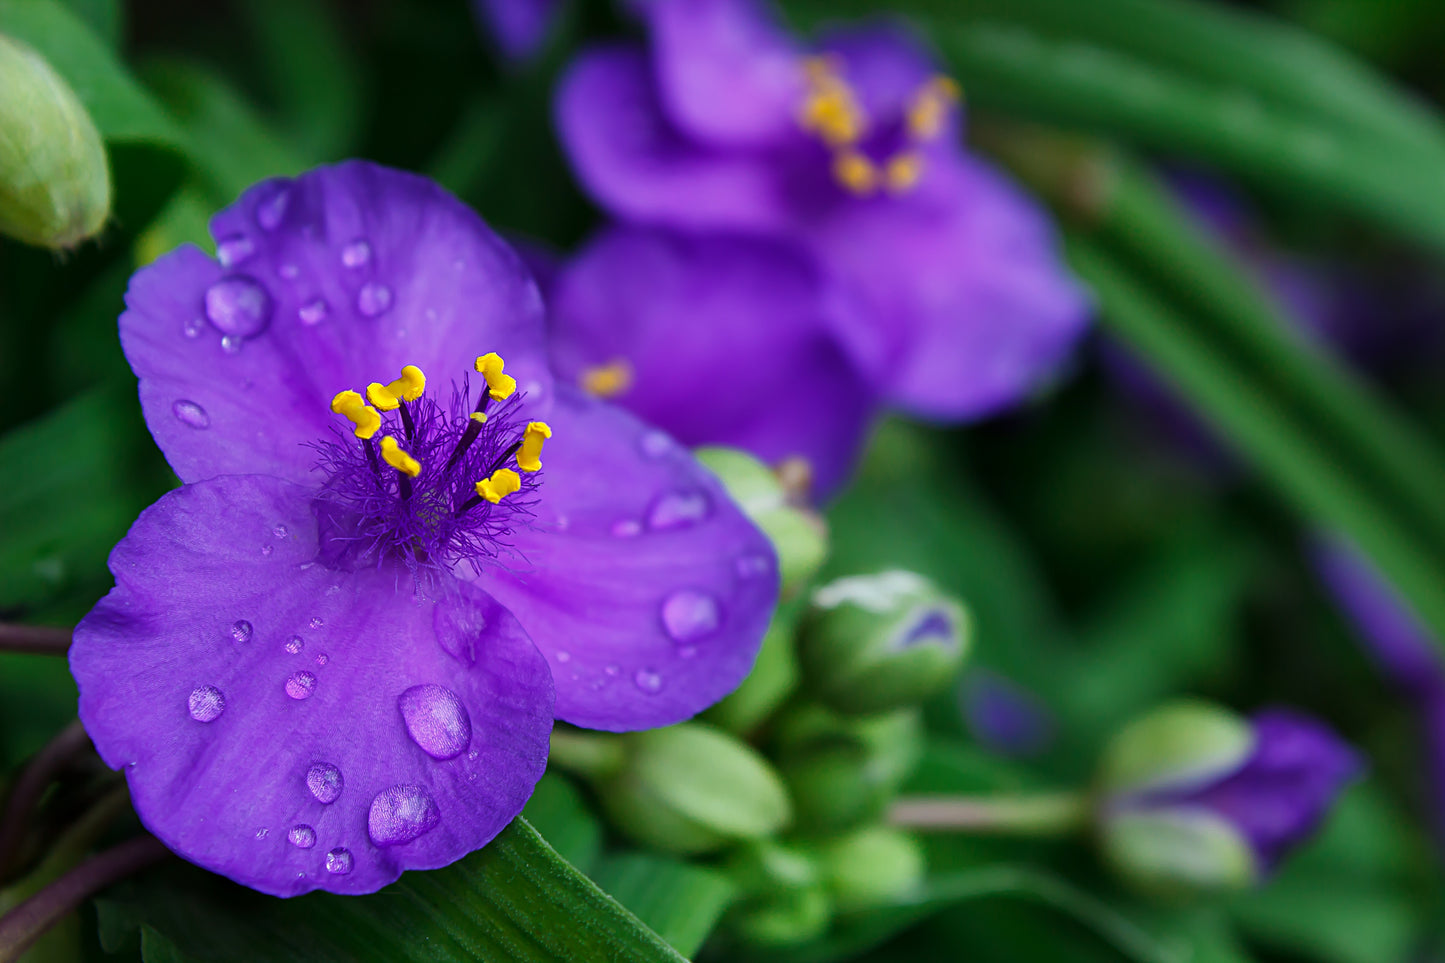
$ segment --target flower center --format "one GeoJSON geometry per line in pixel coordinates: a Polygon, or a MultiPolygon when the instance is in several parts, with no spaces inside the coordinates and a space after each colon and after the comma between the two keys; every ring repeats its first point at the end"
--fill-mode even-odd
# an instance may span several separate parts
{"type": "Polygon", "coordinates": [[[798,120],[802,129],[818,138],[829,153],[831,174],[836,183],[857,196],[871,196],[882,190],[895,195],[910,192],[919,182],[925,169],[921,148],[943,134],[950,111],[961,101],[961,89],[953,79],[942,75],[932,77],[913,92],[899,115],[882,122],[869,116],[843,72],[840,58],[828,55],[808,57],[803,64],[806,91],[798,120]]]}
{"type": "Polygon", "coordinates": [[[320,466],[327,478],[316,499],[328,553],[354,561],[396,558],[415,568],[418,564],[448,567],[464,560],[478,569],[484,559],[497,557],[512,530],[530,518],[540,484],[541,450],[552,429],[544,422],[523,422],[519,410],[526,393],[519,393],[500,356],[491,353],[476,359],[475,368],[486,383],[474,407],[467,382],[453,392],[447,409],[427,395],[425,374],[409,364],[391,384],[371,383],[363,395],[350,389],[336,394],[330,409],[350,422],[352,439],[339,429],[334,441],[319,442],[320,466]]]}

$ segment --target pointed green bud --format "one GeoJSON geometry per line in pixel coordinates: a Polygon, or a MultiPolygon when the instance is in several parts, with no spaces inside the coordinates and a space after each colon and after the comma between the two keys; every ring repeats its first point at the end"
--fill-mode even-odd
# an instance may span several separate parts
{"type": "Polygon", "coordinates": [[[1224,707],[1200,701],[1180,701],[1158,708],[1127,725],[1108,743],[1100,763],[1097,785],[1103,795],[1116,796],[1196,784],[1237,767],[1254,746],[1254,736],[1248,721],[1224,707]]]}
{"type": "Polygon", "coordinates": [[[1118,874],[1140,892],[1166,899],[1175,899],[1203,892],[1225,892],[1246,889],[1257,881],[1257,865],[1248,840],[1229,821],[1204,809],[1180,808],[1155,811],[1120,811],[1109,814],[1101,823],[1100,844],[1105,859],[1118,874]]]}
{"type": "Polygon", "coordinates": [[[786,492],[777,475],[762,462],[739,450],[720,447],[703,447],[695,450],[695,456],[720,479],[731,497],[769,538],[778,554],[783,596],[788,597],[797,591],[813,577],[826,559],[828,547],[827,527],[822,518],[815,513],[789,503],[786,492]]]}
{"type": "Polygon", "coordinates": [[[752,669],[737,690],[704,713],[705,720],[735,733],[746,734],[753,731],[781,706],[798,685],[799,675],[794,639],[797,620],[797,606],[785,604],[777,610],[766,634],[752,669]]]}
{"type": "Polygon", "coordinates": [[[622,735],[625,757],[620,769],[599,779],[595,788],[614,826],[637,841],[663,851],[688,854],[715,850],[735,841],[771,836],[787,824],[792,813],[785,788],[767,761],[752,748],[720,730],[701,723],[686,723],[672,727],[622,735]]]}
{"type": "Polygon", "coordinates": [[[54,249],[69,249],[100,231],[110,213],[111,187],[105,150],[98,129],[72,89],[36,50],[13,38],[0,35],[0,144],[0,232],[27,243],[54,249]]]}
{"type": "Polygon", "coordinates": [[[921,757],[923,741],[922,723],[917,710],[905,710],[861,719],[841,716],[820,707],[804,707],[780,722],[777,741],[780,766],[793,800],[798,827],[804,831],[823,834],[842,831],[881,816],[921,757]]]}
{"type": "Polygon", "coordinates": [[[964,606],[923,577],[908,571],[892,570],[869,575],[842,578],[816,589],[800,632],[799,651],[806,687],[834,710],[864,715],[917,704],[948,686],[956,677],[971,644],[971,621],[964,606]]]}
{"type": "Polygon", "coordinates": [[[921,846],[916,838],[907,832],[883,825],[871,825],[820,844],[819,853],[824,879],[839,913],[872,908],[905,897],[919,887],[925,872],[925,862],[921,846]]]}
{"type": "Polygon", "coordinates": [[[732,928],[744,941],[756,947],[775,948],[799,945],[816,939],[826,932],[831,922],[832,912],[831,902],[822,884],[815,883],[811,886],[781,892],[743,904],[733,916],[732,928]]]}

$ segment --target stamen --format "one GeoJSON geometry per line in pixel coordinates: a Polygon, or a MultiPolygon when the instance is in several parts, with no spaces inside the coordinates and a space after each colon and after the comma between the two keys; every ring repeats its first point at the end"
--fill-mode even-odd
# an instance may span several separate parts
{"type": "Polygon", "coordinates": [[[633,379],[633,371],[629,362],[623,358],[616,358],[603,365],[589,367],[584,369],[579,379],[579,383],[583,390],[595,397],[606,399],[621,395],[630,389],[633,379]]]}
{"type": "Polygon", "coordinates": [[[799,124],[804,130],[816,134],[830,147],[835,149],[856,143],[863,135],[866,125],[866,117],[852,89],[841,75],[837,57],[811,57],[804,60],[803,69],[809,90],[799,115],[799,124]]]}
{"type": "Polygon", "coordinates": [[[934,139],[941,133],[950,108],[961,101],[962,93],[960,86],[953,78],[941,75],[931,79],[918,90],[909,106],[907,114],[908,135],[915,141],[925,141],[934,139]]]}
{"type": "Polygon", "coordinates": [[[359,393],[351,390],[345,390],[334,396],[330,406],[332,411],[345,417],[353,423],[355,436],[361,439],[370,439],[381,426],[381,418],[376,410],[366,405],[359,393]]]}
{"type": "Polygon", "coordinates": [[[488,385],[490,397],[494,400],[501,401],[512,395],[516,388],[516,378],[503,374],[504,361],[497,353],[489,353],[476,359],[475,370],[484,377],[488,385]]]}
{"type": "Polygon", "coordinates": [[[845,151],[835,157],[833,165],[833,174],[839,184],[856,195],[867,196],[875,192],[878,186],[879,173],[872,161],[858,151],[845,151]]]}
{"type": "Polygon", "coordinates": [[[884,186],[890,194],[900,194],[905,193],[915,187],[921,178],[923,166],[923,158],[915,152],[903,152],[890,157],[885,166],[883,176],[884,186]]]}
{"type": "Polygon", "coordinates": [[[544,441],[553,435],[550,426],[543,422],[530,422],[524,434],[517,457],[517,462],[522,471],[529,472],[535,472],[541,469],[540,455],[544,441]]]}
{"type": "Polygon", "coordinates": [[[489,478],[476,482],[474,487],[478,496],[493,504],[499,503],[503,497],[519,491],[521,487],[521,478],[515,471],[503,468],[493,472],[489,478]]]}
{"type": "Polygon", "coordinates": [[[401,448],[393,436],[387,435],[382,437],[380,442],[382,459],[389,465],[404,475],[414,478],[421,473],[421,465],[417,460],[401,448]]]}
{"type": "Polygon", "coordinates": [[[490,399],[490,392],[482,392],[475,409],[469,417],[469,422],[444,466],[444,474],[449,473],[461,457],[469,448],[479,435],[482,428],[487,422],[486,408],[490,399]]]}

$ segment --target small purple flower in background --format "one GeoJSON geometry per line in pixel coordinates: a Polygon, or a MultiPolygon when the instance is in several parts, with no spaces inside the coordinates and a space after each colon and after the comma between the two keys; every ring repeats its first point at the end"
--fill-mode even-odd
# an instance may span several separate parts
{"type": "MultiPolygon", "coordinates": [[[[834,334],[862,374],[861,395],[931,419],[980,418],[1015,404],[1060,367],[1088,321],[1088,300],[1058,260],[1054,228],[1036,204],[958,144],[960,92],[905,32],[877,26],[838,34],[811,51],[783,32],[754,0],[656,0],[635,5],[649,31],[650,47],[616,46],[585,53],[562,83],[555,106],[561,138],[582,183],[608,212],[631,224],[691,233],[747,233],[785,241],[816,262],[825,281],[845,287],[863,311],[862,322],[836,324],[834,334]]],[[[586,333],[600,326],[582,307],[567,306],[553,316],[554,341],[585,358],[586,333]]],[[[729,343],[752,339],[765,348],[780,321],[765,309],[733,315],[729,343]]],[[[636,377],[653,377],[635,358],[597,355],[585,360],[600,371],[625,360],[636,377]]],[[[681,425],[697,411],[711,418],[713,393],[670,415],[681,425]]],[[[701,344],[716,331],[699,324],[688,336],[701,344]]],[[[685,255],[692,242],[663,240],[685,255]]],[[[698,277],[711,267],[705,261],[688,269],[698,277]]],[[[726,264],[714,284],[728,286],[726,264]]]]}
{"type": "Polygon", "coordinates": [[[124,769],[138,815],[177,854],[267,893],[372,892],[407,870],[442,866],[485,844],[519,812],[544,768],[553,716],[610,731],[667,725],[689,717],[733,689],[749,670],[777,597],[774,551],[713,478],[669,437],[553,378],[545,360],[540,297],[517,256],[465,207],[428,180],[357,161],[255,186],[211,222],[220,263],[185,246],[133,277],[120,330],[150,430],[184,484],[145,511],[109,559],[117,586],[78,626],[71,655],[83,722],[106,763],[124,769]]]}
{"type": "Polygon", "coordinates": [[[523,61],[536,53],[543,43],[562,6],[563,0],[472,0],[474,14],[495,41],[503,56],[512,61],[523,61]]]}
{"type": "Polygon", "coordinates": [[[1045,704],[1033,693],[1002,675],[984,668],[968,671],[959,687],[959,704],[969,732],[985,749],[998,755],[1023,758],[1036,755],[1047,750],[1054,740],[1057,732],[1057,723],[1045,704]]]}

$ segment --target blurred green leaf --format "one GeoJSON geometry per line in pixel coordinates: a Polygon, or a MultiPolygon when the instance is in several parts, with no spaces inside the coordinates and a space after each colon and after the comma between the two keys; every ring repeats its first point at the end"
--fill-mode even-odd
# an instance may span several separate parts
{"type": "Polygon", "coordinates": [[[554,771],[548,771],[538,783],[523,812],[523,816],[559,855],[585,874],[589,871],[600,853],[602,841],[602,827],[596,816],[587,809],[579,792],[568,778],[554,771]]]}
{"type": "Polygon", "coordinates": [[[699,950],[737,895],[737,887],[729,878],[713,870],[671,858],[648,853],[628,852],[607,856],[592,875],[598,886],[626,907],[681,954],[690,957],[699,950]]]}
{"type": "Polygon", "coordinates": [[[122,39],[124,14],[120,0],[64,0],[66,6],[89,26],[96,36],[104,42],[113,50],[118,50],[122,39]]]}

